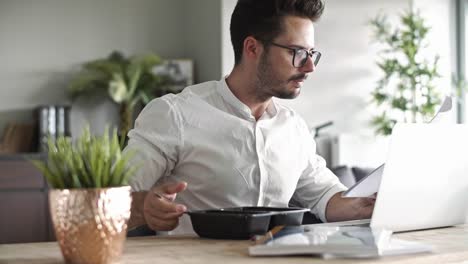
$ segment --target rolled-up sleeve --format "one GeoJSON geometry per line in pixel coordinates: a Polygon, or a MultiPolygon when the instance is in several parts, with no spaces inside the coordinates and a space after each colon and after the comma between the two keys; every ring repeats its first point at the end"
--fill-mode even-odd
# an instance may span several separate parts
{"type": "Polygon", "coordinates": [[[155,183],[163,177],[170,176],[173,169],[177,162],[178,152],[181,145],[182,129],[181,120],[170,99],[171,95],[154,100],[144,108],[136,120],[134,128],[128,133],[129,141],[123,152],[134,151],[135,155],[132,159],[132,163],[141,165],[138,170],[129,180],[129,183],[133,191],[149,190],[155,183]]]}
{"type": "Polygon", "coordinates": [[[311,212],[318,216],[322,222],[327,222],[326,215],[326,209],[328,202],[333,195],[347,189],[343,184],[341,184],[337,176],[326,167],[326,163],[323,158],[316,154],[316,147],[314,140],[306,128],[307,133],[304,134],[304,143],[308,157],[305,168],[302,173],[297,184],[292,200],[302,206],[307,208],[311,208],[311,212]]]}

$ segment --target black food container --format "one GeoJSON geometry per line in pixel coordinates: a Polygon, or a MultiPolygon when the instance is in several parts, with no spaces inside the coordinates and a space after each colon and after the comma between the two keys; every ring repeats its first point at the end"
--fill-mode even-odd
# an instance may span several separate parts
{"type": "Polygon", "coordinates": [[[207,210],[193,211],[187,212],[189,213],[194,231],[201,237],[220,239],[248,239],[255,235],[262,235],[272,228],[279,225],[301,225],[303,219],[304,213],[310,211],[310,209],[289,207],[288,208],[272,207],[235,207],[231,208],[226,208],[207,210]]]}

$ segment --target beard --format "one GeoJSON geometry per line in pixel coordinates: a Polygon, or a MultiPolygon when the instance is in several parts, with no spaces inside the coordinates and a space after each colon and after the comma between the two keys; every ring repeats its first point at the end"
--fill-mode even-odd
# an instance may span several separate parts
{"type": "Polygon", "coordinates": [[[268,50],[261,55],[261,56],[257,71],[256,88],[257,86],[257,97],[262,100],[268,99],[272,97],[275,97],[283,99],[293,99],[297,97],[300,93],[301,88],[298,88],[291,90],[288,89],[288,83],[294,80],[303,79],[307,78],[305,74],[297,74],[284,81],[278,78],[273,69],[272,65],[268,59],[268,50]]]}

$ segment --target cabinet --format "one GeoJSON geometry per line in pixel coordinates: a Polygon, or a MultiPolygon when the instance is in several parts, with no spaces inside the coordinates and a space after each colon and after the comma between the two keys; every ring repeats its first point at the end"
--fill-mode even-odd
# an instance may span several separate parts
{"type": "Polygon", "coordinates": [[[29,159],[40,159],[45,157],[39,154],[31,154],[29,155],[0,155],[0,243],[19,243],[49,241],[54,240],[53,229],[51,223],[48,207],[47,183],[41,173],[30,163],[29,159]]]}

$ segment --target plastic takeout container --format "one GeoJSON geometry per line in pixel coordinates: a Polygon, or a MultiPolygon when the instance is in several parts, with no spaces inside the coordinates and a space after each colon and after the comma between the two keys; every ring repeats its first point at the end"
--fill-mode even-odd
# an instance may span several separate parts
{"type": "Polygon", "coordinates": [[[262,235],[272,228],[279,225],[301,225],[303,219],[304,213],[310,211],[310,209],[289,207],[290,208],[270,207],[235,207],[231,208],[226,208],[207,210],[193,211],[187,212],[190,216],[194,231],[201,237],[221,239],[248,239],[255,235],[262,235]]]}

